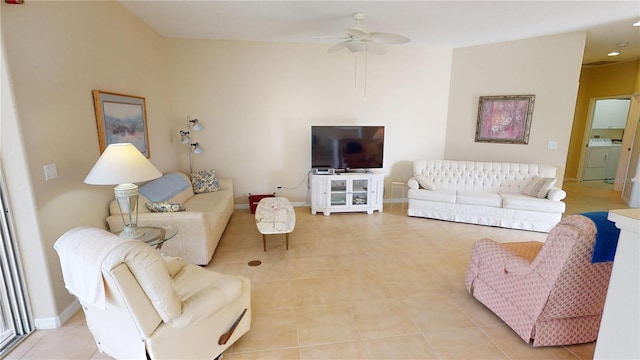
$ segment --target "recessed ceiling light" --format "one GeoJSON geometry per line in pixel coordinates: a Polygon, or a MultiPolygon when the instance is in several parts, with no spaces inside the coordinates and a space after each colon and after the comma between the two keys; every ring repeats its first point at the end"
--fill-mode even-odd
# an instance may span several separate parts
{"type": "Polygon", "coordinates": [[[620,52],[614,51],[607,54],[607,55],[611,57],[620,55],[620,52]]]}
{"type": "Polygon", "coordinates": [[[633,22],[632,26],[639,27],[640,27],[640,21],[638,21],[634,23],[633,22]]]}
{"type": "Polygon", "coordinates": [[[629,45],[629,43],[627,42],[621,42],[616,45],[619,47],[625,47],[629,45]]]}

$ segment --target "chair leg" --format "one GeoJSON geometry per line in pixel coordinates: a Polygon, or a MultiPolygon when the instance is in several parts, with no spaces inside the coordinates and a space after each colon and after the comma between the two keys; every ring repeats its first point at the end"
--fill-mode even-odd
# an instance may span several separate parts
{"type": "Polygon", "coordinates": [[[290,233],[286,233],[286,250],[288,250],[289,234],[290,233]]]}
{"type": "Polygon", "coordinates": [[[266,251],[266,236],[265,234],[261,235],[263,236],[263,249],[265,253],[266,251]]]}

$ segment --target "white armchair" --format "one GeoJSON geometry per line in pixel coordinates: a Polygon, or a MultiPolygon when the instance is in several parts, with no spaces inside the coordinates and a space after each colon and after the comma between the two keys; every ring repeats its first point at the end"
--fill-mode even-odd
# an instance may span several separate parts
{"type": "Polygon", "coordinates": [[[157,250],[137,240],[125,239],[101,229],[81,227],[69,231],[61,236],[54,245],[59,256],[66,288],[79,299],[86,317],[87,325],[101,352],[115,358],[158,359],[214,359],[251,328],[250,281],[242,276],[224,275],[190,264],[179,258],[162,256],[157,250]]]}

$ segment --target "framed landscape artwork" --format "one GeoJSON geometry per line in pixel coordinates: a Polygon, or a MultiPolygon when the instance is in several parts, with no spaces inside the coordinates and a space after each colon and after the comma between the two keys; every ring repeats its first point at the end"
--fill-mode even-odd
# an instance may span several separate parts
{"type": "Polygon", "coordinates": [[[94,90],[93,95],[96,117],[100,149],[101,154],[109,144],[116,143],[131,143],[142,153],[149,159],[150,155],[147,126],[146,107],[145,98],[141,97],[94,90]]]}
{"type": "Polygon", "coordinates": [[[528,144],[529,134],[534,103],[535,95],[516,95],[512,96],[480,96],[479,100],[477,126],[475,141],[478,142],[501,143],[518,144],[528,144]]]}

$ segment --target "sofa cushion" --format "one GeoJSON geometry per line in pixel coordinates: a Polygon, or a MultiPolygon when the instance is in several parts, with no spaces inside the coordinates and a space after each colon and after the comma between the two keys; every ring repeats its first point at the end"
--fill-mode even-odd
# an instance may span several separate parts
{"type": "Polygon", "coordinates": [[[456,203],[459,204],[476,205],[480,206],[501,207],[502,205],[502,198],[496,193],[481,192],[465,191],[458,191],[456,197],[456,203]]]}
{"type": "Polygon", "coordinates": [[[207,193],[203,193],[193,197],[183,204],[189,211],[193,211],[207,213],[221,214],[225,213],[227,207],[229,207],[233,202],[233,192],[224,190],[226,191],[219,191],[207,193]]]}
{"type": "Polygon", "coordinates": [[[501,193],[499,194],[502,198],[502,207],[507,209],[524,210],[544,212],[561,213],[565,212],[565,203],[558,201],[552,201],[547,199],[543,199],[522,194],[517,194],[501,193]]]}
{"type": "Polygon", "coordinates": [[[429,178],[427,176],[421,175],[416,175],[415,178],[421,188],[428,190],[432,190],[436,187],[434,182],[429,178]]]}
{"type": "Polygon", "coordinates": [[[523,189],[522,193],[526,195],[533,196],[539,198],[545,198],[549,192],[556,182],[556,178],[547,178],[536,176],[527,184],[527,186],[523,189]]]}
{"type": "Polygon", "coordinates": [[[196,194],[219,191],[220,187],[216,175],[215,169],[210,169],[212,170],[200,171],[190,174],[190,177],[194,193],[196,194]]]}
{"type": "Polygon", "coordinates": [[[456,190],[446,190],[440,189],[434,190],[414,189],[410,189],[407,196],[411,199],[433,201],[451,203],[455,203],[456,199],[456,190]]]}
{"type": "Polygon", "coordinates": [[[188,264],[183,267],[173,278],[173,284],[179,299],[184,302],[185,301],[202,291],[214,287],[219,294],[218,300],[223,301],[217,308],[221,308],[239,297],[241,293],[241,283],[236,276],[223,274],[207,270],[194,265],[188,264]]]}

